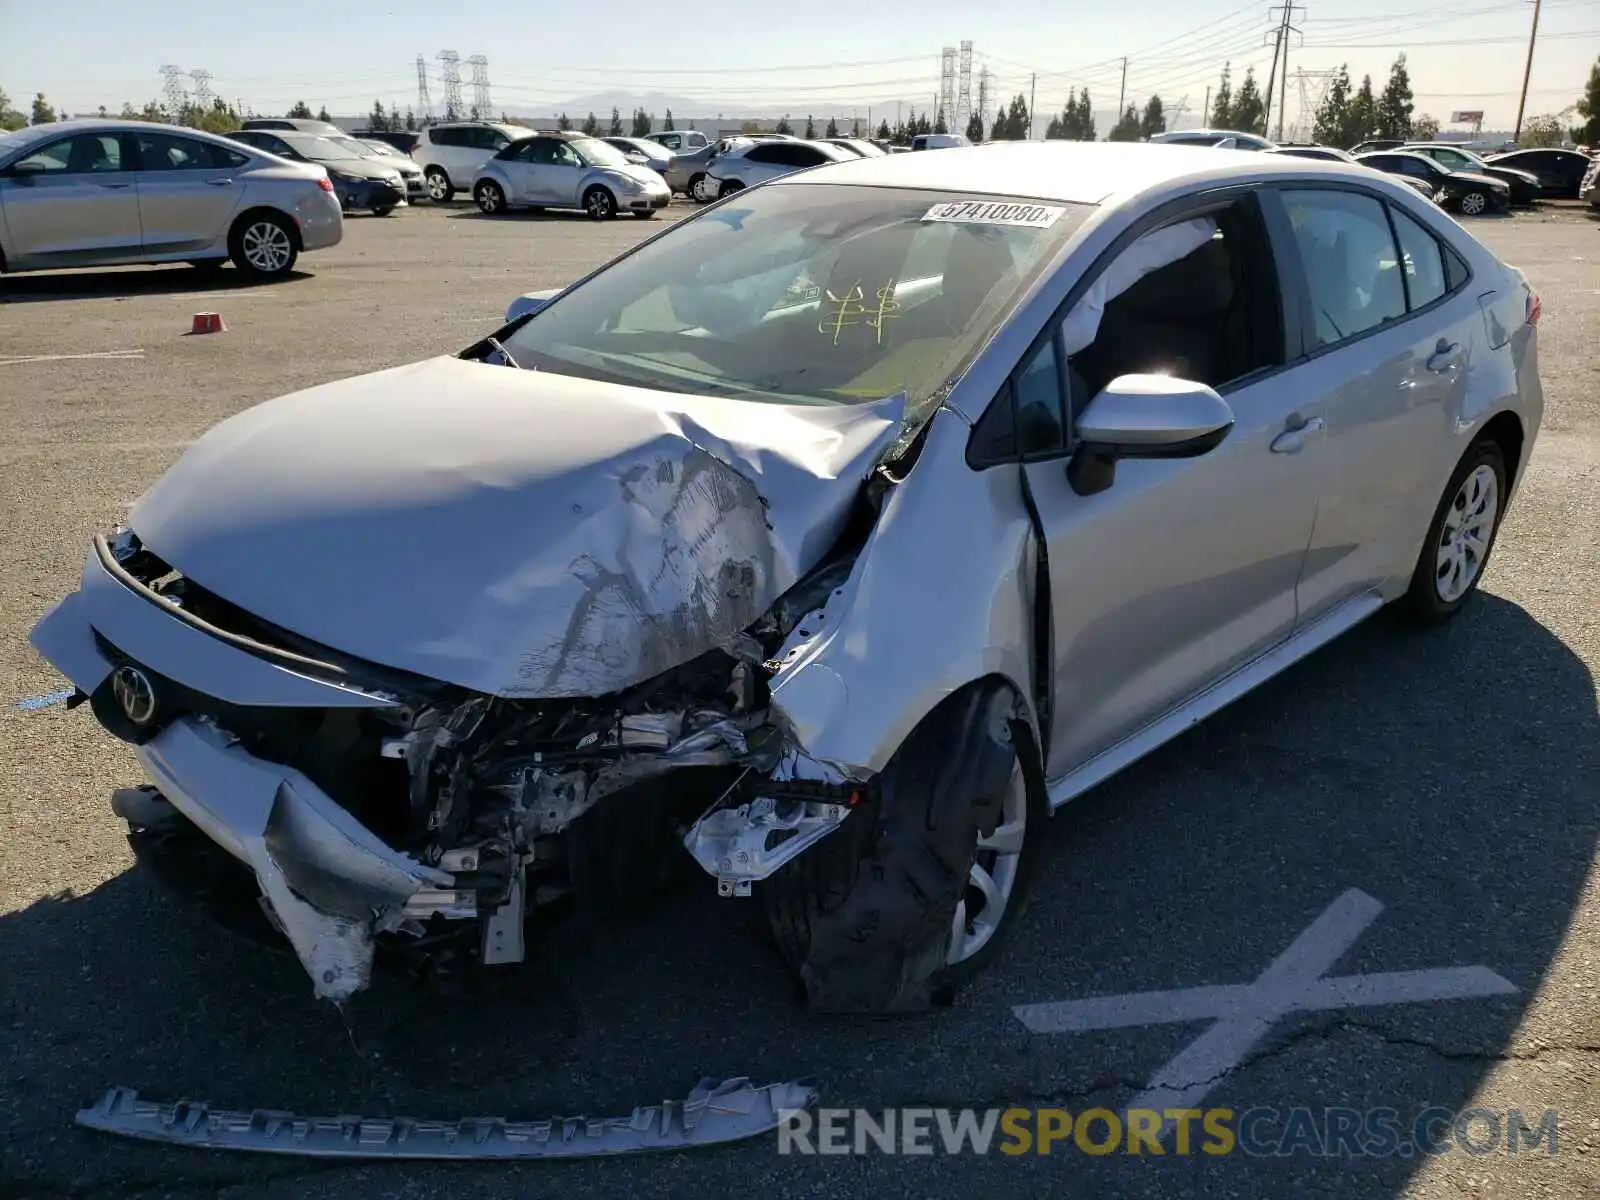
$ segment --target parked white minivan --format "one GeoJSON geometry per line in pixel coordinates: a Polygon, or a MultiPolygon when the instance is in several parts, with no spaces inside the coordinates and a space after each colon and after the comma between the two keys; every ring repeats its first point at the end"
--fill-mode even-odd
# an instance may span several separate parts
{"type": "Polygon", "coordinates": [[[647,136],[649,140],[659,143],[666,149],[674,153],[689,153],[702,148],[710,144],[710,140],[705,133],[694,130],[673,130],[652,133],[647,136]]]}
{"type": "Polygon", "coordinates": [[[449,201],[457,190],[466,191],[482,166],[513,140],[531,135],[534,131],[523,126],[475,121],[436,124],[425,127],[411,157],[423,168],[425,183],[430,199],[436,202],[449,201]]]}
{"type": "Polygon", "coordinates": [[[914,136],[911,143],[911,150],[916,151],[950,148],[965,147],[972,144],[968,138],[960,134],[945,134],[932,133],[914,136]]]}

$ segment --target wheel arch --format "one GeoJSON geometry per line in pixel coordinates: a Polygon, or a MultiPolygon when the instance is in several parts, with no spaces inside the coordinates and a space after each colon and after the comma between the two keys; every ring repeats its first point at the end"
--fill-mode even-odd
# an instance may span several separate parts
{"type": "Polygon", "coordinates": [[[1524,465],[1523,456],[1526,445],[1526,431],[1520,415],[1507,408],[1496,413],[1483,423],[1475,441],[1487,437],[1500,447],[1507,471],[1507,493],[1511,492],[1520,478],[1524,465]]]}

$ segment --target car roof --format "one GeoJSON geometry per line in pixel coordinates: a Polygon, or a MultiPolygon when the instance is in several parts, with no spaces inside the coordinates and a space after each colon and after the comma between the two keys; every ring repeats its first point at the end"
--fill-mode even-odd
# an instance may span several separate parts
{"type": "Polygon", "coordinates": [[[76,118],[69,120],[28,126],[2,134],[11,146],[31,144],[64,135],[93,132],[120,133],[158,132],[226,145],[232,145],[230,138],[190,127],[138,120],[127,120],[115,118],[76,118]]]}
{"type": "Polygon", "coordinates": [[[896,154],[823,165],[763,186],[799,186],[834,183],[993,195],[1008,195],[1083,204],[1099,204],[1111,196],[1188,180],[1241,181],[1275,175],[1312,175],[1349,178],[1354,168],[1347,164],[1248,151],[1146,143],[1058,141],[1010,142],[948,149],[936,154],[896,154]]]}

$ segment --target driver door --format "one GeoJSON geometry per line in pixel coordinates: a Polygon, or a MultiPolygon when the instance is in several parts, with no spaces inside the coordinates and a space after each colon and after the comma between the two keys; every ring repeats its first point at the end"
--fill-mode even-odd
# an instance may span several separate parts
{"type": "Polygon", "coordinates": [[[142,231],[134,167],[136,154],[131,137],[111,132],[77,134],[43,146],[0,173],[0,202],[15,261],[59,266],[141,253],[142,231]]]}
{"type": "MultiPolygon", "coordinates": [[[[1245,195],[1224,209],[1211,208],[1218,230],[1186,255],[1147,271],[1122,293],[1106,299],[1094,339],[1077,351],[1085,327],[1075,313],[1037,342],[1012,379],[1020,449],[1035,448],[1025,471],[1047,542],[1053,619],[1054,712],[1047,773],[1053,781],[1081,768],[1290,636],[1297,620],[1296,594],[1316,513],[1321,401],[1285,364],[1288,357],[1277,272],[1255,202],[1245,195]],[[1197,458],[1119,460],[1111,487],[1087,496],[1075,491],[1066,472],[1072,418],[1113,378],[1130,373],[1165,373],[1210,385],[1224,395],[1236,422],[1223,443],[1197,458]]],[[[1140,255],[1143,237],[1122,252],[1140,255]]]]}

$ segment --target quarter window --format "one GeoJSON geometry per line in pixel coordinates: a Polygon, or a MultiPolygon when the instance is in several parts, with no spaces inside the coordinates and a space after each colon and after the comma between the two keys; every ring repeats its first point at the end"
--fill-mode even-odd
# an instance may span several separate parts
{"type": "Polygon", "coordinates": [[[1311,302],[1317,348],[1331,346],[1371,330],[1406,314],[1405,295],[1394,238],[1380,200],[1356,193],[1298,190],[1285,193],[1284,197],[1311,302]]]}
{"type": "Polygon", "coordinates": [[[1442,247],[1438,240],[1417,222],[1395,207],[1390,208],[1400,249],[1409,308],[1415,311],[1443,297],[1448,292],[1442,247]]]}
{"type": "Polygon", "coordinates": [[[1023,456],[1054,452],[1065,444],[1062,392],[1056,349],[1056,339],[1052,337],[1042,344],[1017,374],[1013,385],[1018,446],[1023,456]]]}

